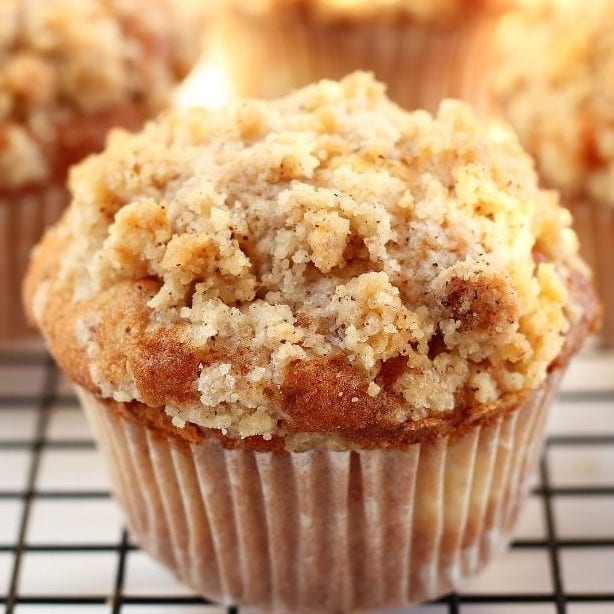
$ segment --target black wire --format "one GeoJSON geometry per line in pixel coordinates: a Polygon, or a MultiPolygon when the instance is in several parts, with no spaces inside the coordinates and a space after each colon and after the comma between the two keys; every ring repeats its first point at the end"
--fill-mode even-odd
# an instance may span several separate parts
{"type": "Polygon", "coordinates": [[[122,596],[125,577],[126,560],[127,552],[129,548],[127,530],[123,529],[120,543],[117,549],[119,555],[113,594],[111,597],[112,610],[112,614],[119,614],[122,606],[122,596]]]}
{"type": "Polygon", "coordinates": [[[448,614],[459,614],[460,609],[459,602],[459,597],[457,593],[453,593],[444,598],[448,606],[448,614]]]}
{"type": "Polygon", "coordinates": [[[45,382],[42,396],[39,401],[35,438],[31,448],[32,454],[28,475],[26,489],[23,495],[23,506],[16,546],[14,552],[13,565],[6,600],[6,614],[12,614],[17,601],[21,567],[26,544],[26,536],[34,493],[34,489],[40,467],[41,453],[45,445],[45,435],[49,418],[49,409],[55,401],[55,389],[58,378],[57,371],[49,358],[46,367],[45,382]]]}
{"type": "Polygon", "coordinates": [[[552,493],[550,489],[550,480],[548,464],[547,451],[545,451],[540,464],[540,470],[543,493],[544,515],[545,515],[547,538],[547,549],[550,563],[551,575],[554,591],[554,601],[556,608],[558,614],[566,614],[566,597],[564,593],[559,556],[559,545],[557,541],[552,500],[552,493]]]}

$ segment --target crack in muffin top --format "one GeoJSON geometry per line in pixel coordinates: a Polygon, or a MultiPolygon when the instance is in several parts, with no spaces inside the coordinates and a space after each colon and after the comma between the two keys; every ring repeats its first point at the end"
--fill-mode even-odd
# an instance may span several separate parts
{"type": "Polygon", "coordinates": [[[519,135],[521,142],[536,159],[539,171],[547,184],[560,190],[569,198],[588,198],[603,204],[614,205],[614,72],[614,4],[608,0],[591,0],[581,3],[563,2],[550,0],[524,7],[522,11],[511,15],[500,35],[501,58],[496,80],[496,89],[508,117],[519,135]]]}
{"type": "Polygon", "coordinates": [[[579,258],[569,213],[559,206],[556,194],[538,189],[532,163],[507,129],[490,130],[461,102],[445,101],[435,118],[423,111],[408,113],[385,98],[384,87],[362,72],[338,82],[323,81],[276,101],[235,101],[219,114],[199,109],[165,114],[136,135],[115,131],[105,151],[72,169],[73,205],[35,253],[25,292],[30,315],[44,332],[55,357],[76,382],[105,398],[163,408],[177,426],[192,423],[234,437],[294,437],[294,447],[305,433],[331,433],[342,437],[375,430],[384,434],[431,420],[454,421],[469,413],[494,411],[514,395],[539,387],[562,350],[570,327],[595,316],[573,292],[574,276],[590,286],[589,275],[579,258]]]}
{"type": "Polygon", "coordinates": [[[168,104],[172,87],[187,71],[198,53],[203,17],[194,0],[179,2],[160,0],[125,2],[120,0],[1,0],[0,5],[0,191],[18,190],[44,184],[52,177],[63,178],[66,168],[92,148],[102,148],[101,126],[118,124],[135,128],[141,125],[144,118],[157,112],[168,104]]]}

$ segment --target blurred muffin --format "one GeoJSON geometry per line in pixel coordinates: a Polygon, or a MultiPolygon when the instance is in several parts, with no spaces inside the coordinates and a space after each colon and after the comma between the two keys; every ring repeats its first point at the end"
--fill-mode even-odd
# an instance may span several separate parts
{"type": "Polygon", "coordinates": [[[199,50],[200,24],[195,5],[164,0],[126,2],[119,0],[4,0],[0,5],[0,245],[0,281],[4,289],[0,296],[0,339],[23,331],[25,325],[18,300],[20,280],[25,272],[29,250],[40,237],[45,226],[56,220],[68,200],[65,182],[68,167],[84,156],[103,147],[106,132],[115,125],[135,129],[168,103],[172,87],[187,71],[199,50]]]}
{"type": "Polygon", "coordinates": [[[238,94],[262,97],[275,97],[320,78],[339,78],[356,69],[373,71],[378,79],[386,83],[391,98],[408,109],[422,108],[435,112],[442,98],[455,97],[467,100],[481,110],[488,110],[490,96],[489,83],[493,35],[501,14],[509,2],[503,0],[324,0],[230,0],[225,3],[220,38],[228,73],[238,94]]]}
{"type": "Polygon", "coordinates": [[[607,0],[590,0],[580,3],[553,1],[528,6],[520,13],[514,15],[502,30],[501,38],[502,58],[496,82],[497,91],[507,116],[518,133],[522,143],[534,157],[543,183],[560,191],[564,203],[572,212],[583,255],[593,267],[597,288],[605,307],[603,339],[608,346],[614,346],[614,282],[610,273],[614,250],[614,4],[607,0]]]}
{"type": "Polygon", "coordinates": [[[89,158],[72,171],[72,206],[36,249],[23,294],[30,317],[45,334],[52,354],[75,384],[111,470],[116,495],[125,510],[135,538],[193,588],[213,599],[279,611],[351,611],[403,605],[444,594],[483,565],[507,542],[539,452],[544,415],[566,363],[595,324],[596,308],[588,271],[578,256],[569,216],[553,193],[540,191],[529,159],[506,130],[492,138],[465,104],[446,102],[435,118],[423,111],[409,114],[387,100],[382,86],[360,72],[339,82],[323,81],[275,102],[238,101],[219,114],[198,110],[168,113],[136,135],[114,131],[104,153],[89,158]]]}

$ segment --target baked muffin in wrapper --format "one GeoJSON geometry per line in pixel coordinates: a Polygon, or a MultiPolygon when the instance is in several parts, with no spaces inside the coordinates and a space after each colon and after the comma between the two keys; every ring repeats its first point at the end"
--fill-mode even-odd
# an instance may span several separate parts
{"type": "Polygon", "coordinates": [[[582,4],[552,0],[542,0],[510,15],[501,30],[499,44],[500,56],[495,85],[502,106],[525,148],[536,160],[540,178],[545,186],[559,190],[564,204],[571,211],[583,256],[593,269],[596,287],[604,306],[604,316],[600,339],[606,347],[614,347],[614,281],[611,274],[611,264],[614,256],[614,97],[614,5],[606,0],[591,0],[582,4]]]}
{"type": "Polygon", "coordinates": [[[567,362],[594,326],[598,312],[587,266],[579,259],[569,216],[552,193],[539,190],[530,161],[506,129],[492,134],[463,103],[446,102],[435,117],[423,111],[408,114],[389,101],[373,78],[359,72],[339,82],[323,81],[274,102],[238,101],[219,114],[201,110],[168,113],[136,136],[115,132],[105,152],[80,164],[72,173],[73,204],[35,252],[23,293],[29,315],[44,333],[54,357],[75,384],[113,478],[114,489],[135,539],[192,588],[215,600],[278,612],[350,611],[407,605],[445,593],[478,570],[508,542],[540,451],[546,412],[567,362]]]}
{"type": "Polygon", "coordinates": [[[80,397],[113,478],[115,496],[125,511],[131,532],[141,546],[165,564],[185,583],[207,597],[226,604],[245,603],[266,611],[295,612],[353,611],[415,603],[447,593],[482,567],[508,543],[518,512],[528,492],[530,475],[540,454],[545,415],[559,380],[559,372],[523,403],[485,424],[477,424],[460,436],[448,436],[395,449],[332,451],[317,448],[302,453],[225,449],[215,437],[189,444],[174,435],[143,427],[142,422],[122,416],[94,395],[81,391],[80,397]]]}
{"type": "Polygon", "coordinates": [[[0,7],[0,280],[4,289],[0,298],[0,340],[25,332],[26,327],[19,300],[21,281],[26,269],[29,251],[41,237],[45,228],[57,219],[70,200],[65,185],[68,166],[89,154],[102,149],[107,132],[116,125],[133,130],[168,104],[173,86],[187,71],[199,51],[201,35],[200,10],[191,0],[182,4],[167,0],[124,2],[116,0],[37,0],[30,2],[7,0],[0,7]]]}
{"type": "Polygon", "coordinates": [[[496,27],[509,2],[502,0],[368,0],[353,2],[334,0],[230,0],[220,12],[219,35],[221,54],[230,80],[237,94],[269,98],[282,95],[295,88],[323,78],[339,79],[353,70],[370,70],[387,85],[390,97],[405,108],[436,111],[442,98],[453,97],[467,100],[482,112],[490,109],[491,89],[489,85],[496,27]]]}

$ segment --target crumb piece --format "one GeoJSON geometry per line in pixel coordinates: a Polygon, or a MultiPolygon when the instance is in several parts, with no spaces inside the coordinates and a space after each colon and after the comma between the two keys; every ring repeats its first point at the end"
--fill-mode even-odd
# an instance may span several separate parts
{"type": "Polygon", "coordinates": [[[381,389],[375,382],[370,382],[367,388],[367,394],[372,397],[376,397],[379,393],[381,389]]]}

